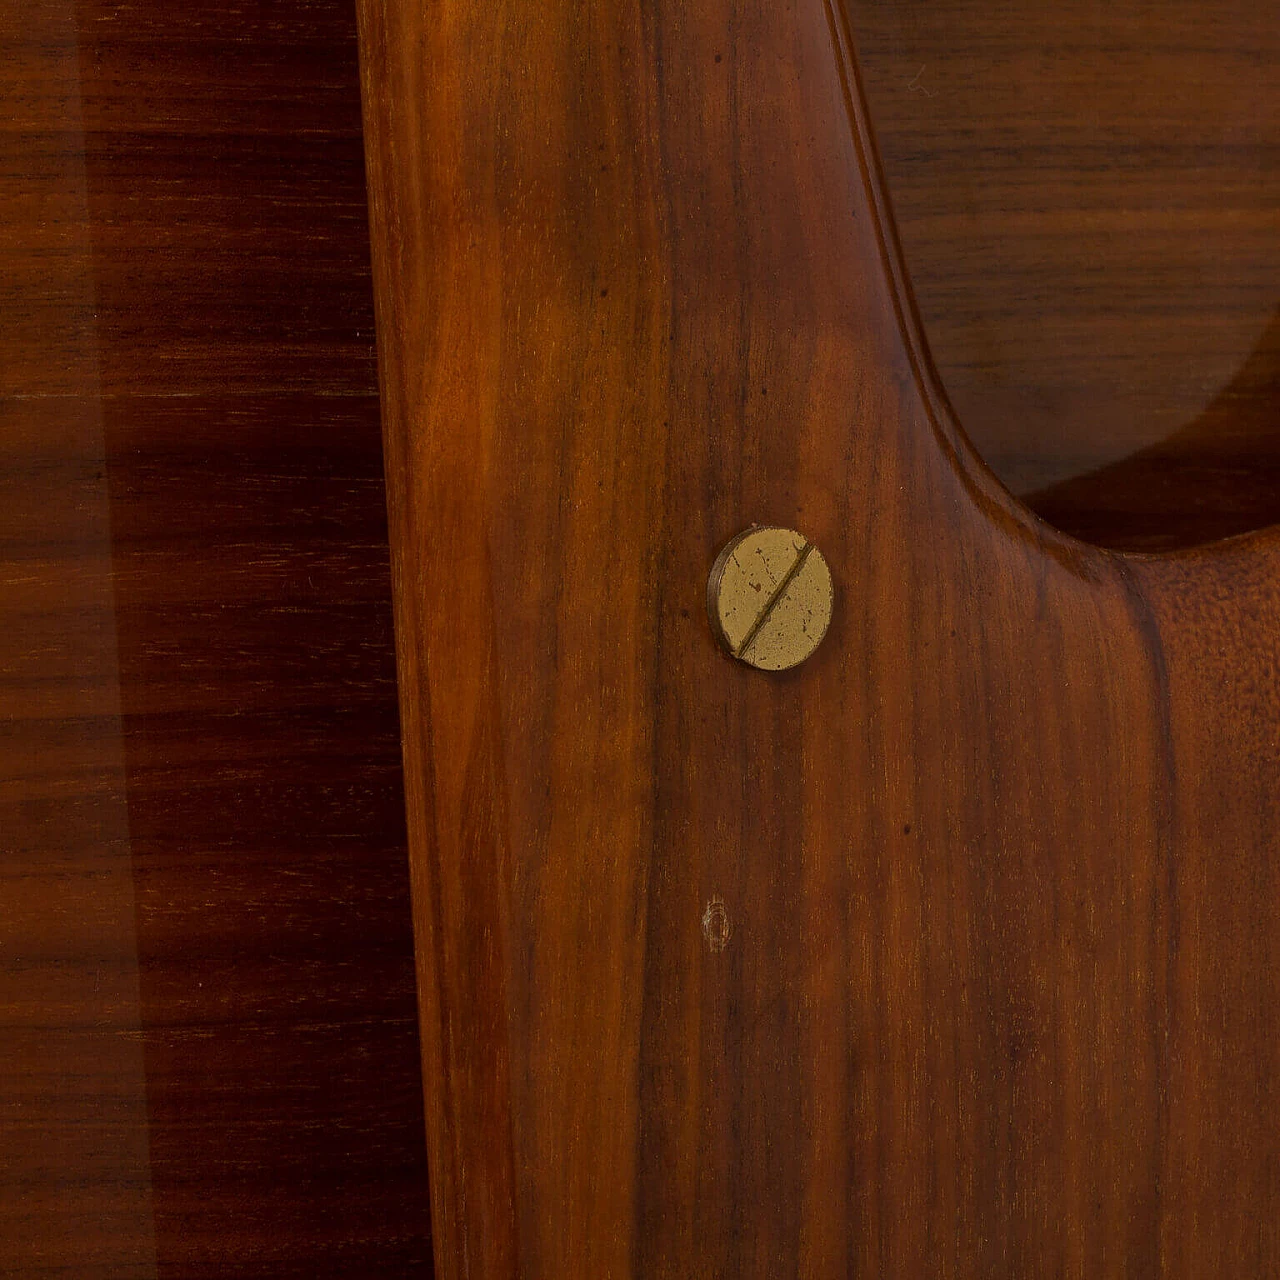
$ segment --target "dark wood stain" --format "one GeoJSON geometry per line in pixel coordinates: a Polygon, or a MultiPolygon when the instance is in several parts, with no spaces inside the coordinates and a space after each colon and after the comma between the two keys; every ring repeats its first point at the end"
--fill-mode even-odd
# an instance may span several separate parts
{"type": "Polygon", "coordinates": [[[843,13],[819,0],[449,5],[361,0],[361,43],[409,817],[438,1273],[443,1277],[952,1277],[1269,1275],[1280,1269],[1276,819],[1280,539],[1274,530],[1177,556],[1122,556],[1063,536],[1017,504],[970,445],[933,374],[893,231],[843,13]],[[718,547],[753,521],[799,528],[829,560],[839,595],[830,634],[810,663],[779,678],[740,667],[719,652],[699,606],[718,547]],[[700,922],[717,899],[730,929],[726,947],[709,947],[700,922]]]}
{"type": "Polygon", "coordinates": [[[848,0],[878,144],[913,286],[940,379],[974,445],[1005,483],[1047,521],[1084,540],[1135,551],[1155,551],[1204,542],[1280,522],[1274,458],[1280,447],[1276,329],[1280,267],[1280,122],[1273,70],[1280,56],[1280,27],[1273,8],[1246,0],[1139,0],[1042,6],[968,0],[848,0]]]}
{"type": "Polygon", "coordinates": [[[1036,491],[1026,500],[1045,520],[1088,540],[1138,551],[1157,551],[1174,546],[1193,546],[1275,523],[1280,517],[1280,434],[1277,407],[1280,402],[1280,318],[1277,314],[1235,376],[1192,421],[1168,437],[1108,465],[1036,491]]]}
{"type": "Polygon", "coordinates": [[[0,979],[0,1271],[7,1275],[325,1277],[430,1275],[431,1257],[372,316],[354,12],[328,0],[252,5],[42,1],[4,19],[6,128],[0,133],[0,299],[7,319],[0,351],[0,615],[3,939],[0,979]]]}

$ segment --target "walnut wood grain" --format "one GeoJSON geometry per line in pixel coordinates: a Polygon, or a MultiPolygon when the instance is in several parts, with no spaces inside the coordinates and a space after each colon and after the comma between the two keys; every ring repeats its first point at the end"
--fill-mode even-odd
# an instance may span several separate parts
{"type": "Polygon", "coordinates": [[[1280,495],[1271,461],[1280,445],[1275,335],[1280,267],[1280,105],[1274,69],[1280,57],[1280,24],[1272,7],[1247,0],[1119,0],[1106,4],[1031,5],[969,0],[849,0],[872,119],[910,275],[941,381],[976,448],[1010,488],[1052,524],[1087,540],[1132,550],[1159,550],[1207,541],[1280,522],[1280,495]]]}
{"type": "Polygon", "coordinates": [[[127,774],[112,595],[110,513],[92,323],[92,250],[79,102],[74,13],[67,5],[45,4],[22,16],[12,8],[3,22],[5,123],[0,138],[0,304],[6,319],[0,360],[0,1274],[148,1278],[157,1276],[134,890],[130,854],[127,774]]]}
{"type": "Polygon", "coordinates": [[[41,2],[8,8],[0,26],[5,108],[0,144],[0,620],[0,1274],[24,1278],[429,1276],[426,1162],[416,1028],[353,9],[327,0],[248,6],[41,2]]]}
{"type": "Polygon", "coordinates": [[[1280,538],[1272,531],[1210,551],[1145,559],[1112,554],[1061,536],[1012,500],[965,440],[931,371],[892,229],[843,14],[818,0],[578,5],[361,0],[361,42],[404,738],[437,1264],[441,1277],[1265,1276],[1280,1267],[1277,1101],[1276,636],[1280,538]],[[836,581],[837,611],[823,648],[783,677],[745,670],[718,652],[699,602],[717,548],[752,521],[797,528],[823,549],[836,581]]]}

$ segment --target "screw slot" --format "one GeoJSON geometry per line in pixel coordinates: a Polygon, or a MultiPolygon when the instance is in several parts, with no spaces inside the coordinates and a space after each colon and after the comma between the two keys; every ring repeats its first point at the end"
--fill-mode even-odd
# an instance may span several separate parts
{"type": "Polygon", "coordinates": [[[754,526],[731,540],[718,555],[708,582],[708,614],[717,639],[730,655],[758,669],[780,671],[799,665],[813,653],[824,636],[832,616],[834,593],[830,571],[821,553],[797,531],[777,527],[754,526]]]}

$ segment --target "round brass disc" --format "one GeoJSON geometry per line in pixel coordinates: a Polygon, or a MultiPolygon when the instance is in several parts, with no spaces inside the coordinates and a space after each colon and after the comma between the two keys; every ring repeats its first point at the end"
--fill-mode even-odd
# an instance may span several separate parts
{"type": "Polygon", "coordinates": [[[779,671],[794,667],[810,656],[824,637],[832,616],[834,593],[830,571],[821,553],[798,532],[778,527],[754,526],[731,540],[718,555],[708,582],[708,610],[712,628],[723,647],[735,658],[762,670],[779,671]]]}

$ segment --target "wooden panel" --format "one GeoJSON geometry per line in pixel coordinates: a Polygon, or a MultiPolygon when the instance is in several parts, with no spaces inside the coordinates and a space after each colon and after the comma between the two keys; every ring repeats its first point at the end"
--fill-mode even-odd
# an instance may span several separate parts
{"type": "Polygon", "coordinates": [[[1,176],[0,298],[11,321],[0,346],[2,786],[0,1036],[0,1273],[17,1276],[398,1276],[431,1274],[427,1197],[353,10],[330,0],[270,5],[48,2],[8,13],[0,30],[9,81],[1,176]]]}
{"type": "Polygon", "coordinates": [[[92,249],[73,5],[50,0],[21,14],[11,5],[0,19],[6,111],[0,138],[0,308],[7,319],[0,347],[0,1257],[0,1274],[18,1277],[45,1275],[154,1280],[158,1273],[148,1146],[147,1097],[120,679],[114,616],[109,498],[93,319],[92,249]]]}
{"type": "Polygon", "coordinates": [[[968,445],[931,376],[890,228],[843,20],[820,0],[578,5],[361,0],[362,56],[406,765],[438,1274],[449,1277],[1260,1276],[1280,1268],[1275,982],[1277,874],[1270,855],[1280,707],[1272,658],[1280,537],[1263,534],[1220,554],[1131,560],[1061,537],[1014,503],[968,445]],[[798,528],[823,551],[837,583],[836,617],[817,656],[783,677],[747,670],[718,651],[702,609],[707,574],[721,545],[753,521],[798,528]],[[729,934],[706,937],[701,921],[717,899],[729,934]]]}
{"type": "Polygon", "coordinates": [[[1280,103],[1274,69],[1280,54],[1280,27],[1273,8],[1246,0],[1125,0],[1040,6],[970,0],[849,0],[876,136],[911,278],[940,378],[971,440],[1005,483],[1057,527],[1094,542],[1141,551],[1193,544],[1280,522],[1280,429],[1275,407],[1280,391],[1280,295],[1280,103]]]}

